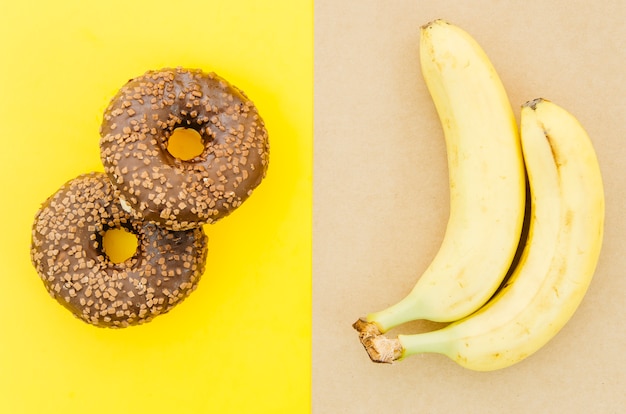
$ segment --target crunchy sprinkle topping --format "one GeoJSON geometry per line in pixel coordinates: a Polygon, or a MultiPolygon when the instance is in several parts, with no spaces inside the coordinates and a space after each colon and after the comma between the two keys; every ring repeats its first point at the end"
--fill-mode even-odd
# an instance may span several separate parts
{"type": "Polygon", "coordinates": [[[136,219],[125,211],[105,173],[88,173],[80,176],[63,185],[55,194],[46,200],[36,215],[32,229],[31,260],[50,295],[67,308],[77,317],[96,326],[111,327],[124,327],[150,321],[156,316],[167,312],[187,297],[196,287],[204,271],[207,252],[207,238],[202,228],[183,231],[170,231],[136,219]],[[136,254],[121,264],[111,262],[102,247],[102,238],[109,228],[127,228],[138,237],[138,246],[136,254]]]}
{"type": "Polygon", "coordinates": [[[269,141],[265,126],[254,105],[244,93],[215,74],[181,68],[150,71],[128,82],[111,101],[105,113],[100,132],[101,157],[106,172],[122,195],[134,217],[152,222],[173,230],[183,230],[214,222],[227,215],[243,203],[265,177],[269,158],[269,141]],[[195,129],[200,135],[204,146],[203,152],[192,160],[184,161],[173,157],[167,150],[168,139],[178,127],[195,129]]]}

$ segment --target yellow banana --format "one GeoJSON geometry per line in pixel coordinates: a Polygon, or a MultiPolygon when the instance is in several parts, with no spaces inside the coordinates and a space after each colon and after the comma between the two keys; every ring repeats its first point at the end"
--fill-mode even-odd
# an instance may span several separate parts
{"type": "Polygon", "coordinates": [[[368,326],[369,332],[362,331],[362,339],[371,356],[382,362],[389,362],[415,353],[432,352],[444,354],[466,368],[483,371],[500,369],[517,363],[535,352],[559,332],[576,310],[586,292],[595,270],[601,248],[604,223],[604,198],[602,178],[593,146],[585,130],[571,114],[555,104],[542,98],[524,104],[521,114],[521,139],[531,193],[531,214],[528,238],[518,264],[503,288],[479,312],[439,330],[415,335],[399,335],[397,339],[389,339],[375,332],[368,326]]]}
{"type": "Polygon", "coordinates": [[[407,297],[393,306],[367,316],[367,321],[383,332],[407,321],[422,319],[444,322],[457,320],[475,311],[491,297],[503,280],[510,266],[519,242],[525,209],[525,177],[517,126],[511,106],[504,88],[491,62],[476,41],[467,33],[456,26],[440,19],[421,27],[420,55],[422,72],[441,121],[447,147],[450,197],[450,213],[444,239],[437,254],[407,297]]]}

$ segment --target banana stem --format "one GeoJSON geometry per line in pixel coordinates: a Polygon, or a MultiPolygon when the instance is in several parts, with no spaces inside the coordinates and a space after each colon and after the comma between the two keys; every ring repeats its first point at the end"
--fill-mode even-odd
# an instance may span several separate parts
{"type": "Polygon", "coordinates": [[[398,339],[391,339],[383,336],[376,324],[360,319],[353,324],[354,329],[358,331],[360,340],[372,361],[379,363],[390,363],[401,358],[403,353],[402,347],[398,339]]]}
{"type": "Polygon", "coordinates": [[[454,342],[453,338],[450,335],[454,332],[448,328],[443,328],[438,330],[423,333],[407,335],[398,335],[398,341],[403,349],[402,358],[415,354],[426,353],[438,353],[451,357],[450,347],[454,342]]]}
{"type": "Polygon", "coordinates": [[[427,319],[427,316],[423,310],[419,307],[414,298],[413,299],[410,294],[405,298],[393,305],[381,311],[372,313],[367,316],[367,321],[375,323],[383,334],[385,332],[395,327],[408,322],[420,319],[427,319]]]}
{"type": "Polygon", "coordinates": [[[354,329],[359,333],[359,339],[373,362],[382,363],[390,363],[404,358],[409,355],[421,353],[438,353],[447,355],[448,347],[451,342],[449,331],[445,329],[410,335],[400,335],[396,338],[388,338],[383,334],[375,323],[360,319],[353,324],[354,329]]]}

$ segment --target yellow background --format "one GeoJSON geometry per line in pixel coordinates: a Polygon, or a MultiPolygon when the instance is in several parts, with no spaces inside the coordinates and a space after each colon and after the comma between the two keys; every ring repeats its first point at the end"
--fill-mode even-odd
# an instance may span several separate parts
{"type": "Polygon", "coordinates": [[[313,1],[110,1],[94,2],[76,1],[4,2],[0,16],[0,138],[1,230],[0,241],[0,413],[301,413],[310,411],[311,309],[311,218],[313,67],[313,1]],[[102,171],[98,146],[98,128],[108,100],[130,78],[163,66],[196,67],[216,72],[245,91],[258,107],[270,133],[271,153],[268,177],[241,208],[221,222],[205,227],[210,242],[207,269],[196,292],[174,310],[146,325],[120,330],[98,329],[79,321],[49,297],[29,260],[30,229],[37,207],[66,181],[86,171],[102,171]]]}

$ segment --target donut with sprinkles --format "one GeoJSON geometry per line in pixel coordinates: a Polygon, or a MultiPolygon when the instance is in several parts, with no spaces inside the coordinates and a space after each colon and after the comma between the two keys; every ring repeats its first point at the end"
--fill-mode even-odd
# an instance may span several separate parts
{"type": "Polygon", "coordinates": [[[124,327],[144,323],[170,310],[185,299],[196,287],[204,271],[207,253],[207,237],[201,227],[184,231],[171,231],[136,219],[123,209],[115,190],[105,173],[88,173],[69,181],[44,202],[36,214],[32,229],[31,260],[50,295],[81,320],[99,327],[124,327]],[[116,228],[126,229],[137,237],[138,245],[134,255],[121,263],[112,263],[103,248],[102,239],[107,230],[116,228]]]}
{"type": "Polygon", "coordinates": [[[269,160],[269,142],[266,127],[254,104],[243,92],[214,73],[206,73],[200,70],[179,68],[167,68],[150,71],[129,81],[116,94],[105,111],[100,130],[100,154],[105,171],[119,192],[122,207],[135,218],[145,220],[173,230],[185,230],[212,223],[228,215],[242,204],[265,177],[269,160]],[[168,151],[168,140],[177,128],[194,129],[200,136],[204,148],[200,154],[188,160],[177,158],[168,151]]]}

